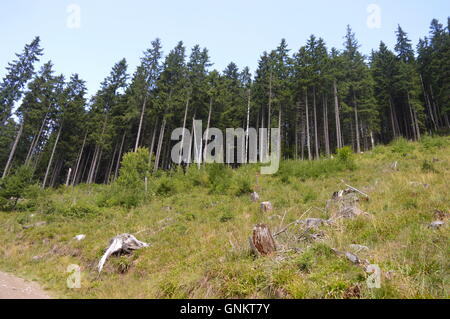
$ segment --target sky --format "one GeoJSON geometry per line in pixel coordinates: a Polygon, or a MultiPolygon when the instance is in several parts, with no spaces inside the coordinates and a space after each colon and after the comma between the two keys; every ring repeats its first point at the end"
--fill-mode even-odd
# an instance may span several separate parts
{"type": "Polygon", "coordinates": [[[372,49],[376,49],[382,39],[392,50],[395,43],[395,31],[399,23],[416,46],[419,39],[427,35],[431,19],[436,18],[445,25],[450,14],[450,0],[308,0],[130,0],[126,1],[110,0],[16,0],[0,2],[0,78],[4,77],[6,64],[15,58],[15,53],[21,52],[25,44],[30,42],[36,36],[40,36],[44,53],[41,63],[51,60],[55,66],[55,71],[68,77],[73,73],[78,73],[87,83],[89,95],[95,94],[101,82],[109,73],[113,65],[123,57],[127,59],[130,75],[134,72],[142,53],[157,36],[161,39],[165,55],[182,39],[189,51],[196,44],[208,48],[214,69],[223,70],[231,60],[241,68],[248,66],[254,73],[259,58],[263,52],[275,49],[283,37],[293,53],[306,43],[307,38],[312,34],[323,38],[329,48],[335,47],[341,50],[347,24],[351,25],[361,46],[360,51],[369,55],[372,49]]]}

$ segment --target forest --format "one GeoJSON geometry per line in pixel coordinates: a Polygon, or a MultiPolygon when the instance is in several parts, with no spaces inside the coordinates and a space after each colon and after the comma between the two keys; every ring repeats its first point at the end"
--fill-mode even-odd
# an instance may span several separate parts
{"type": "Polygon", "coordinates": [[[386,144],[399,137],[419,141],[424,135],[445,134],[450,130],[450,17],[445,25],[433,19],[428,33],[414,47],[406,32],[399,26],[395,33],[397,41],[394,48],[388,48],[383,42],[368,56],[362,55],[356,36],[348,25],[342,48],[328,48],[324,39],[311,35],[303,47],[291,50],[284,38],[275,49],[260,56],[257,69],[252,76],[248,67],[241,69],[232,61],[223,71],[213,70],[208,49],[195,45],[189,53],[181,41],[164,56],[161,40],[155,39],[143,54],[136,70],[129,70],[125,57],[117,62],[91,98],[87,97],[86,83],[75,73],[68,78],[56,74],[51,60],[36,66],[43,59],[44,51],[37,36],[6,68],[6,75],[0,83],[0,173],[3,178],[16,174],[27,174],[43,188],[64,185],[111,183],[117,179],[123,154],[144,147],[148,150],[149,167],[153,173],[174,168],[170,155],[172,145],[170,132],[177,127],[191,128],[194,120],[203,120],[207,127],[226,128],[280,128],[282,158],[298,160],[314,160],[330,156],[347,145],[357,153],[365,152],[380,144],[386,144]]]}

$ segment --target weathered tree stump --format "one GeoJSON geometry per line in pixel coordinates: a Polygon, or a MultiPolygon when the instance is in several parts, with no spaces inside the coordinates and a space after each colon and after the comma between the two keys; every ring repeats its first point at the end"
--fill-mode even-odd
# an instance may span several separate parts
{"type": "Polygon", "coordinates": [[[276,245],[270,230],[267,225],[259,224],[254,226],[253,233],[253,237],[251,238],[250,245],[253,251],[262,256],[266,256],[271,254],[276,251],[276,245]]]}
{"type": "Polygon", "coordinates": [[[273,210],[273,206],[272,206],[271,202],[262,202],[260,206],[261,210],[264,212],[272,211],[273,210]]]}
{"type": "Polygon", "coordinates": [[[140,241],[136,239],[133,235],[127,234],[121,234],[111,239],[110,245],[101,259],[98,265],[98,272],[101,272],[106,261],[109,256],[113,254],[117,254],[124,253],[128,254],[135,250],[141,249],[141,248],[150,246],[149,244],[140,241]]]}
{"type": "Polygon", "coordinates": [[[251,193],[250,197],[252,202],[258,202],[260,199],[259,194],[256,192],[252,192],[254,193],[251,193]]]}

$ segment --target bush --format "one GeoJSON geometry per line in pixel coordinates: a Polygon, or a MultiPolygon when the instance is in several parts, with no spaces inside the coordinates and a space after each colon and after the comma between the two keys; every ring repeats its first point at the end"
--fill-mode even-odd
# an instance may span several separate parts
{"type": "Polygon", "coordinates": [[[398,138],[391,143],[391,151],[394,153],[399,154],[402,156],[406,156],[412,152],[414,151],[414,145],[408,142],[406,139],[402,138],[398,138]]]}
{"type": "Polygon", "coordinates": [[[422,171],[425,172],[431,172],[436,173],[437,171],[434,166],[432,162],[427,160],[424,160],[422,164],[422,171]]]}
{"type": "Polygon", "coordinates": [[[21,166],[11,175],[10,175],[5,178],[0,180],[0,206],[4,209],[15,208],[19,199],[23,197],[27,189],[31,184],[32,174],[33,174],[32,169],[26,166],[21,166]]]}
{"type": "Polygon", "coordinates": [[[222,194],[226,193],[231,183],[231,170],[224,164],[215,163],[207,166],[208,180],[210,192],[217,194],[222,194]]]}
{"type": "Polygon", "coordinates": [[[149,177],[149,153],[148,149],[144,148],[140,148],[135,152],[130,152],[125,154],[121,163],[120,174],[116,184],[126,188],[143,188],[144,182],[145,177],[149,177]]]}
{"type": "Polygon", "coordinates": [[[344,165],[347,169],[353,170],[357,167],[356,166],[354,158],[354,154],[352,150],[349,146],[346,146],[342,148],[337,150],[337,156],[338,162],[344,165]]]}

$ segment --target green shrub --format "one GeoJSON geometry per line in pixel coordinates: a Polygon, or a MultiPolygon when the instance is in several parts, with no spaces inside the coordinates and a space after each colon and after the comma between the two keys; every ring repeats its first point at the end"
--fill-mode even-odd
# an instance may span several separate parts
{"type": "Polygon", "coordinates": [[[16,206],[19,199],[23,197],[26,192],[27,187],[31,185],[31,179],[33,174],[32,169],[26,166],[20,166],[14,173],[10,175],[5,178],[0,180],[0,207],[4,209],[14,209],[16,206]]]}
{"type": "Polygon", "coordinates": [[[121,164],[120,173],[117,183],[119,185],[126,188],[139,188],[143,189],[144,183],[144,179],[149,176],[149,153],[148,149],[144,148],[139,148],[136,152],[132,152],[126,153],[123,157],[121,164]]]}
{"type": "Polygon", "coordinates": [[[230,168],[223,164],[215,163],[207,166],[208,181],[210,192],[216,194],[223,194],[227,192],[231,184],[231,179],[232,173],[230,168]]]}
{"type": "Polygon", "coordinates": [[[400,154],[402,156],[406,156],[414,151],[415,148],[414,145],[403,138],[397,138],[390,144],[391,146],[391,152],[396,154],[400,154]]]}
{"type": "Polygon", "coordinates": [[[437,171],[432,162],[427,160],[424,160],[422,164],[422,171],[427,173],[429,172],[436,173],[437,171]]]}
{"type": "Polygon", "coordinates": [[[354,158],[354,154],[352,150],[349,146],[346,146],[342,148],[337,150],[337,156],[338,162],[342,164],[348,169],[352,170],[356,168],[355,160],[354,158]]]}
{"type": "Polygon", "coordinates": [[[163,196],[167,196],[172,195],[176,193],[176,186],[174,181],[172,178],[165,176],[161,176],[157,181],[156,189],[155,191],[156,195],[163,196]]]}

